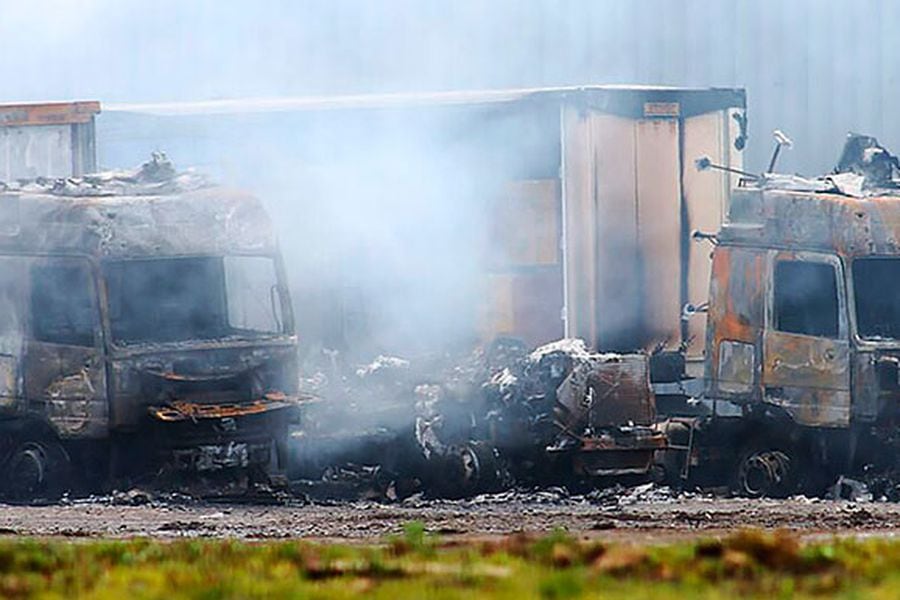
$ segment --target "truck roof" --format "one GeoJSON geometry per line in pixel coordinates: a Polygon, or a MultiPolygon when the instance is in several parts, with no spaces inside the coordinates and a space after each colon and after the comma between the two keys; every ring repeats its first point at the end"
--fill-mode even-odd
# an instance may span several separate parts
{"type": "Polygon", "coordinates": [[[849,256],[872,255],[900,255],[900,160],[879,144],[876,138],[850,132],[836,166],[830,174],[814,178],[774,173],[745,177],[733,192],[726,221],[718,239],[726,243],[795,250],[819,250],[849,256]]]}
{"type": "Polygon", "coordinates": [[[154,176],[150,173],[161,164],[157,159],[155,168],[152,161],[136,171],[104,173],[61,180],[41,180],[0,185],[0,252],[20,254],[66,254],[87,255],[99,258],[127,258],[169,256],[242,254],[270,255],[276,252],[276,243],[271,222],[260,201],[249,193],[213,185],[195,174],[167,172],[154,176]]]}
{"type": "Polygon", "coordinates": [[[820,250],[851,256],[878,254],[893,255],[900,254],[900,190],[880,190],[874,195],[851,196],[837,191],[815,191],[792,189],[755,187],[735,190],[732,196],[728,218],[719,237],[721,241],[727,243],[799,250],[820,250]]]}

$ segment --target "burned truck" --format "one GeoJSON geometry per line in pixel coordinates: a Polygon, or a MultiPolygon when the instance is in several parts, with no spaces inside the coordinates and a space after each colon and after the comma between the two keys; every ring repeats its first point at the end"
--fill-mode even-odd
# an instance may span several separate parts
{"type": "Polygon", "coordinates": [[[819,494],[841,475],[861,476],[892,488],[880,492],[898,498],[898,419],[900,415],[900,181],[897,177],[900,162],[871,138],[851,135],[835,173],[819,178],[745,173],[730,198],[727,217],[717,232],[694,232],[695,244],[710,244],[711,272],[707,299],[683,307],[684,332],[691,320],[706,320],[705,352],[699,364],[687,355],[688,338],[674,349],[662,344],[650,352],[597,352],[579,340],[565,340],[530,351],[505,344],[498,362],[487,350],[478,369],[461,368],[443,382],[420,385],[414,435],[439,493],[462,495],[512,484],[567,485],[584,481],[592,485],[623,476],[660,477],[677,486],[727,487],[744,496],[784,496],[799,492],[819,494]],[[460,385],[458,372],[476,373],[460,385]]]}
{"type": "Polygon", "coordinates": [[[165,157],[158,155],[138,170],[65,179],[22,182],[0,186],[0,460],[3,496],[24,499],[54,496],[69,488],[105,486],[119,480],[164,475],[190,482],[220,474],[249,481],[266,480],[284,469],[284,439],[297,404],[296,338],[285,275],[271,223],[261,203],[249,194],[214,186],[193,173],[177,174],[165,157]]]}
{"type": "MultiPolygon", "coordinates": [[[[870,137],[850,134],[834,173],[816,179],[770,173],[755,176],[724,165],[720,169],[742,175],[731,195],[726,219],[717,232],[693,232],[695,245],[710,244],[711,271],[707,299],[683,306],[683,338],[678,349],[664,343],[649,352],[592,353],[570,340],[538,349],[520,372],[499,371],[486,386],[504,399],[499,421],[526,423],[547,422],[549,435],[533,445],[538,463],[555,455],[569,457],[556,472],[556,482],[570,480],[573,473],[593,477],[633,473],[659,476],[676,485],[727,487],[744,496],[783,496],[799,492],[820,494],[841,475],[861,476],[884,487],[879,493],[900,499],[898,430],[900,409],[900,161],[870,137]],[[701,363],[688,356],[690,321],[705,319],[705,349],[701,363]],[[546,368],[559,375],[537,377],[544,389],[516,388],[518,376],[546,368]],[[511,419],[538,400],[537,419],[511,419]],[[655,473],[644,461],[655,453],[655,473]]],[[[521,458],[495,433],[504,429],[492,426],[490,440],[506,457],[521,458]]],[[[770,171],[786,138],[780,133],[770,171]]],[[[697,162],[703,170],[714,166],[706,159],[697,162]]]]}
{"type": "Polygon", "coordinates": [[[815,179],[771,174],[744,178],[733,194],[727,221],[716,234],[695,236],[713,243],[711,284],[708,303],[686,309],[686,318],[708,312],[705,373],[701,378],[681,378],[655,384],[657,399],[671,417],[659,425],[668,435],[670,448],[661,461],[674,479],[729,483],[744,496],[785,495],[798,491],[819,492],[840,474],[885,473],[896,471],[900,349],[900,181],[896,180],[898,161],[871,137],[850,135],[835,173],[815,179]]]}

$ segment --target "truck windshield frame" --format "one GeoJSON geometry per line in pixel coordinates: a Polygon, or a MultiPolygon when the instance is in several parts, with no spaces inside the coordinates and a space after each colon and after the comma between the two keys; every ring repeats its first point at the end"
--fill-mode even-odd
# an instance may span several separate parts
{"type": "Polygon", "coordinates": [[[900,342],[900,256],[867,256],[853,259],[851,273],[854,301],[855,332],[860,340],[872,343],[887,343],[894,345],[900,342]]]}
{"type": "Polygon", "coordinates": [[[285,321],[286,291],[276,257],[255,255],[200,255],[188,256],[118,259],[105,261],[100,265],[106,296],[110,339],[113,345],[121,347],[197,342],[257,340],[283,336],[289,333],[289,323],[285,321]]]}

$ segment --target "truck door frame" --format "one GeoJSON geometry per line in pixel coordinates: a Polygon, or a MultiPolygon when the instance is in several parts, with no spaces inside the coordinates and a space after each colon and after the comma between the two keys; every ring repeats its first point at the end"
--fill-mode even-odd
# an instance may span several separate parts
{"type": "Polygon", "coordinates": [[[25,297],[26,329],[23,362],[23,390],[27,404],[51,424],[61,438],[105,438],[108,433],[109,407],[107,393],[106,357],[103,318],[97,267],[95,261],[86,256],[48,255],[31,257],[27,264],[25,297]],[[93,336],[90,345],[41,339],[36,337],[33,297],[34,273],[37,268],[49,265],[74,265],[86,274],[91,306],[93,336]]]}
{"type": "Polygon", "coordinates": [[[843,263],[837,255],[821,252],[770,250],[767,255],[768,286],[766,303],[765,328],[763,338],[762,387],[765,401],[783,408],[798,424],[817,427],[845,427],[849,424],[851,407],[850,344],[847,294],[843,263]],[[835,281],[837,309],[837,337],[779,330],[776,326],[776,266],[783,262],[817,263],[831,266],[835,281]]]}

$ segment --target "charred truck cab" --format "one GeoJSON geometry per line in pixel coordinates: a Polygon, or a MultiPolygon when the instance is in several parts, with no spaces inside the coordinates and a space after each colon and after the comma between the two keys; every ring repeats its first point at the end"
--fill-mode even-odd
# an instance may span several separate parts
{"type": "Polygon", "coordinates": [[[296,341],[290,300],[272,225],[260,202],[248,194],[211,186],[193,175],[177,175],[159,155],[138,171],[7,187],[0,195],[0,412],[1,483],[6,496],[25,498],[52,496],[69,487],[164,473],[190,481],[216,473],[254,477],[276,475],[284,468],[286,431],[297,404],[296,341]]]}
{"type": "Polygon", "coordinates": [[[706,386],[698,406],[708,411],[703,417],[665,422],[672,446],[687,449],[687,460],[678,466],[682,477],[721,481],[724,472],[743,495],[783,495],[802,490],[819,492],[840,473],[858,473],[864,468],[894,469],[896,432],[900,393],[900,191],[890,178],[873,179],[863,168],[849,169],[829,177],[813,180],[771,175],[742,184],[733,194],[728,220],[715,239],[707,320],[706,386]]]}

